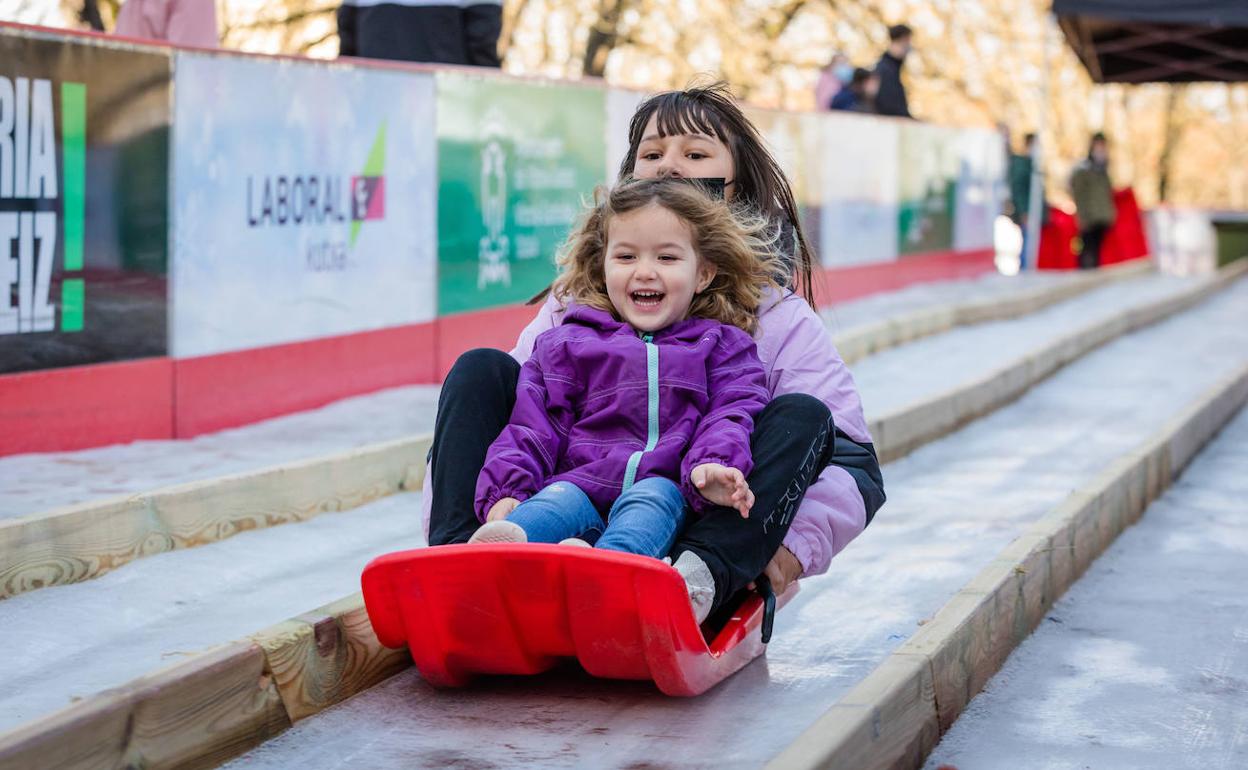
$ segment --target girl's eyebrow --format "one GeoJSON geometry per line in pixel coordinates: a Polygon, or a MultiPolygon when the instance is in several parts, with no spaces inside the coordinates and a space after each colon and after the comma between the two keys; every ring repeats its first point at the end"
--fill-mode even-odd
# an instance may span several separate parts
{"type": "MultiPolygon", "coordinates": [[[[636,250],[637,246],[631,242],[623,241],[617,241],[609,243],[608,250],[613,251],[620,249],[625,249],[636,250]]],[[[686,247],[676,242],[668,242],[655,245],[655,250],[674,250],[685,251],[686,247]]]]}
{"type": "Polygon", "coordinates": [[[665,137],[655,133],[650,134],[643,136],[639,143],[644,143],[650,141],[658,141],[664,138],[685,137],[693,139],[697,139],[707,141],[716,141],[715,137],[698,132],[692,133],[670,134],[665,137]]]}

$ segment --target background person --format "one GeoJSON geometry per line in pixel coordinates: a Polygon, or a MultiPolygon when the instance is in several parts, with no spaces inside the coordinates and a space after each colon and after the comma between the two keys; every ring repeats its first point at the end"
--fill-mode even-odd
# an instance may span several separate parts
{"type": "Polygon", "coordinates": [[[1092,136],[1087,157],[1076,166],[1071,175],[1070,184],[1071,193],[1074,200],[1082,244],[1078,261],[1080,269],[1094,269],[1100,266],[1100,252],[1105,234],[1115,221],[1116,215],[1112,186],[1108,173],[1108,143],[1104,134],[1098,132],[1092,136]]]}
{"type": "Polygon", "coordinates": [[[370,2],[366,0],[344,0],[337,13],[340,47],[339,55],[405,61],[495,67],[502,66],[497,49],[502,23],[502,0],[432,0],[416,2],[370,2]]]}
{"type": "Polygon", "coordinates": [[[908,105],[905,87],[901,79],[901,73],[905,58],[912,49],[912,30],[903,24],[890,27],[888,31],[890,43],[878,62],[874,71],[879,78],[879,91],[876,97],[876,110],[877,114],[907,118],[912,118],[908,105]]]}
{"type": "Polygon", "coordinates": [[[836,96],[846,88],[852,78],[854,69],[846,55],[838,51],[821,71],[817,83],[815,93],[816,109],[823,110],[833,109],[832,104],[836,96]]]}
{"type": "MultiPolygon", "coordinates": [[[[1007,178],[1010,200],[1010,219],[1021,229],[1022,241],[1019,262],[1020,269],[1024,268],[1028,246],[1028,226],[1031,196],[1031,182],[1034,166],[1033,156],[1036,138],[1036,133],[1029,133],[1025,135],[1022,154],[1008,153],[1007,178]]],[[[1048,224],[1047,203],[1041,203],[1041,225],[1048,224]]],[[[1009,135],[1007,131],[1006,138],[1008,150],[1009,135]]],[[[1043,192],[1043,183],[1040,188],[1043,192]]]]}
{"type": "Polygon", "coordinates": [[[870,114],[876,112],[876,105],[875,101],[878,94],[880,81],[878,75],[864,68],[856,68],[853,74],[849,87],[842,90],[832,101],[832,110],[857,112],[870,114]]]}
{"type": "Polygon", "coordinates": [[[219,44],[215,4],[212,0],[126,0],[118,13],[114,33],[121,36],[165,41],[176,44],[206,48],[216,48],[219,44]]]}

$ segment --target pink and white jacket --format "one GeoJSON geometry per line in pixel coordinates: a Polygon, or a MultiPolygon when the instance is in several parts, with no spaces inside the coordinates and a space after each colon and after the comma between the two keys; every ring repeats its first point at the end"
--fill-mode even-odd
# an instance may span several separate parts
{"type": "MultiPolygon", "coordinates": [[[[800,561],[805,576],[822,574],[828,569],[831,559],[862,531],[885,499],[880,471],[853,378],[838,353],[822,320],[801,297],[787,290],[781,297],[774,294],[765,299],[755,337],[758,353],[765,369],[767,386],[772,396],[801,392],[819,399],[830,408],[836,429],[832,462],[808,489],[783,543],[800,561]]],[[[553,298],[548,298],[533,321],[523,330],[511,355],[521,364],[529,358],[538,335],[558,324],[565,309],[553,298]]],[[[424,524],[427,532],[432,495],[427,485],[422,500],[424,524]]]]}

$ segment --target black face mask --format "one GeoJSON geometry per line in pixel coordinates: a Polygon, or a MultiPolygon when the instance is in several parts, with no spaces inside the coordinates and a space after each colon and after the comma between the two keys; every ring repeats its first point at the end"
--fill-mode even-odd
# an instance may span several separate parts
{"type": "Polygon", "coordinates": [[[723,178],[680,178],[680,180],[701,187],[712,199],[719,200],[724,200],[727,181],[723,178]]]}

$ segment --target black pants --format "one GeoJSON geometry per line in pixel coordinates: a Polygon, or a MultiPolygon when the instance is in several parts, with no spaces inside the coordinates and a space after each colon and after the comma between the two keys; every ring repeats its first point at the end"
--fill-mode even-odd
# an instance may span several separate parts
{"type": "Polygon", "coordinates": [[[1100,252],[1104,237],[1108,229],[1108,225],[1101,224],[1092,226],[1081,231],[1082,248],[1079,257],[1079,268],[1084,269],[1097,269],[1100,265],[1100,252]]]}
{"type": "MultiPolygon", "coordinates": [[[[781,544],[807,488],[819,475],[831,459],[835,433],[828,406],[809,395],[789,394],[775,398],[758,417],[750,443],[755,466],[748,480],[756,499],[749,518],[743,518],[734,510],[721,507],[691,522],[674,544],[672,556],[689,549],[705,561],[716,583],[716,607],[742,589],[764,569],[781,544]]],[[[477,349],[463,353],[449,373],[441,391],[431,451],[433,493],[429,543],[435,545],[466,542],[479,525],[474,510],[475,486],[489,446],[507,423],[514,405],[519,366],[509,355],[494,349],[477,349]]]]}

